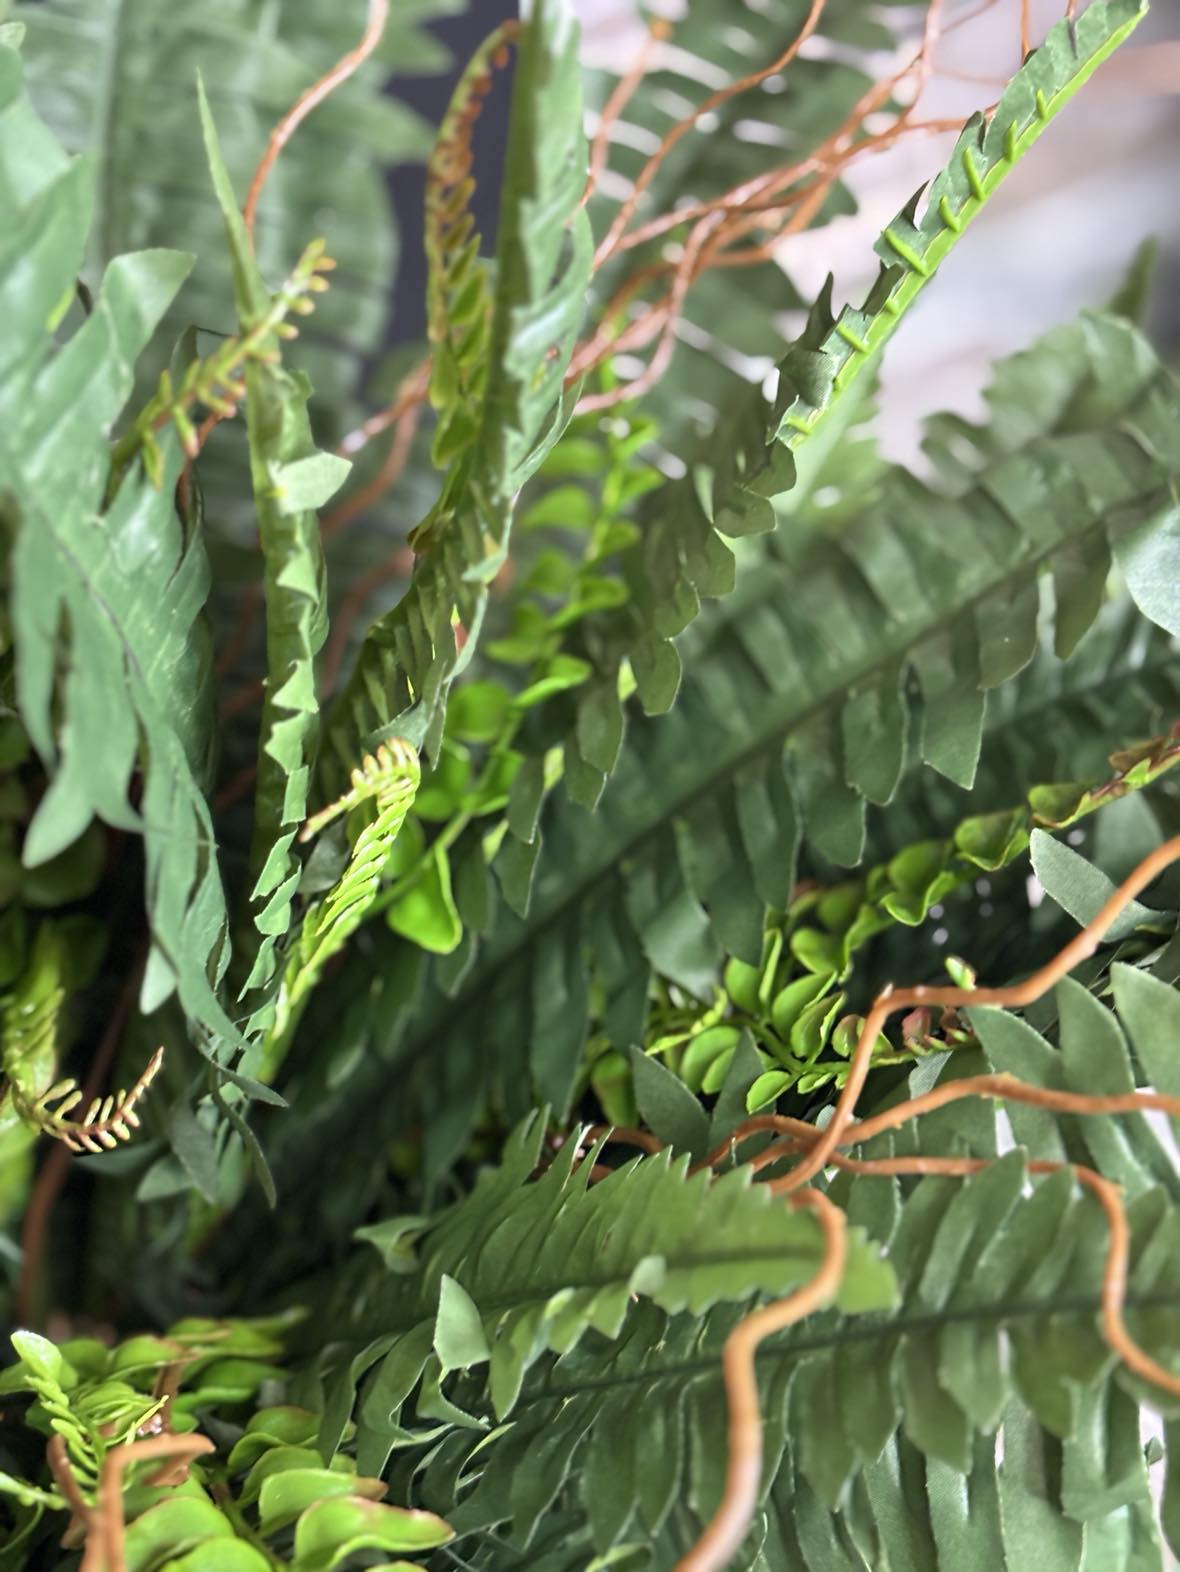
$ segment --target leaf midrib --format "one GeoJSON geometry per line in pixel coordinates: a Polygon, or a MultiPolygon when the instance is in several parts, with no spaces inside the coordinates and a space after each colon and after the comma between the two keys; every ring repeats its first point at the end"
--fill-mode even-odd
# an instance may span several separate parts
{"type": "MultiPolygon", "coordinates": [[[[847,1345],[937,1331],[949,1325],[996,1323],[1000,1325],[1036,1316],[1098,1316],[1101,1312],[1101,1296],[1095,1294],[1070,1296],[1053,1300],[1034,1300],[955,1307],[939,1311],[883,1318],[870,1313],[845,1320],[831,1331],[802,1337],[786,1332],[766,1339],[755,1353],[756,1362],[790,1359],[847,1345]]],[[[521,1402],[576,1397],[588,1392],[651,1384],[658,1381],[703,1374],[721,1374],[720,1348],[713,1357],[678,1360],[653,1371],[650,1362],[645,1368],[559,1385],[544,1384],[524,1394],[521,1402]]],[[[1180,1290],[1128,1295],[1123,1305],[1126,1312],[1180,1307],[1180,1290]]]]}

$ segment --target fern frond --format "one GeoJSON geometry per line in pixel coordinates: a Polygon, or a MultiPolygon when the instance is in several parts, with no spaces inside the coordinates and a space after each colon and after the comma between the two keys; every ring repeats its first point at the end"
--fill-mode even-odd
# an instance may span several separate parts
{"type": "Polygon", "coordinates": [[[17,707],[52,780],[25,835],[25,864],[42,864],[73,842],[94,817],[145,837],[147,906],[154,940],[142,994],[149,1012],[176,990],[192,1022],[231,1045],[238,1037],[215,994],[228,960],[227,917],[204,789],[208,779],[212,736],[208,656],[201,621],[209,571],[199,533],[186,540],[171,499],[182,456],[173,437],[164,439],[163,486],[132,470],[102,511],[109,456],[106,433],[132,390],[133,364],[189,269],[191,258],[156,250],[112,262],[89,319],[56,351],[52,329],[73,292],[86,240],[94,172],[84,161],[70,163],[20,94],[20,58],[0,45],[0,132],[5,148],[0,196],[8,221],[0,253],[0,302],[11,325],[0,359],[0,491],[10,534],[17,707]],[[144,786],[136,808],[130,799],[132,775],[141,770],[144,786]]]}
{"type": "MultiPolygon", "coordinates": [[[[706,1010],[694,999],[659,1010],[647,1051],[682,1079],[692,1092],[741,1097],[752,1114],[788,1092],[808,1095],[829,1084],[843,1086],[849,1071],[848,1059],[864,1022],[845,1010],[850,985],[863,995],[865,987],[854,966],[866,947],[895,925],[917,929],[934,909],[948,906],[954,891],[1023,860],[1038,826],[1064,830],[1104,806],[1150,784],[1180,762],[1180,732],[1114,755],[1115,774],[1100,784],[1037,785],[1019,807],[962,820],[949,837],[922,841],[901,850],[860,877],[823,887],[807,882],[795,893],[785,914],[770,914],[757,967],[732,958],[714,984],[715,1002],[706,1010]],[[742,1031],[750,1032],[757,1054],[747,1054],[744,1071],[737,1066],[742,1031]]],[[[915,1056],[971,1040],[970,1032],[950,1014],[936,1027],[928,1010],[904,1018],[900,1045],[881,1037],[873,1054],[873,1066],[910,1064],[915,1056]]],[[[611,1097],[627,1097],[631,1071],[610,1049],[591,1070],[591,1085],[603,1083],[611,1097]]],[[[653,1117],[649,1122],[657,1135],[665,1135],[653,1117]]],[[[940,910],[943,923],[953,921],[948,910],[940,910]]],[[[964,966],[946,955],[947,968],[964,966]]],[[[631,1112],[618,1123],[637,1122],[631,1112]]]]}
{"type": "Polygon", "coordinates": [[[474,652],[486,606],[488,585],[505,560],[516,494],[557,438],[569,414],[562,388],[589,278],[592,240],[581,202],[586,168],[575,25],[558,0],[540,0],[521,30],[497,244],[496,291],[479,421],[454,461],[436,506],[411,537],[417,558],[410,586],[396,607],[372,627],[330,721],[324,779],[327,792],[334,795],[350,762],[394,734],[434,754],[440,741],[447,692],[474,652]]]}
{"type": "MultiPolygon", "coordinates": [[[[1029,790],[1034,784],[1071,778],[1096,782],[1103,777],[1112,736],[1129,741],[1165,733],[1180,712],[1180,644],[1165,631],[1148,625],[1124,595],[1105,605],[1094,625],[1066,663],[1053,655],[1051,634],[1042,638],[1032,662],[1016,677],[988,695],[977,771],[971,790],[971,806],[981,814],[1002,811],[1011,804],[1013,784],[1029,790]]],[[[923,767],[910,749],[897,793],[886,808],[869,808],[866,853],[874,861],[883,861],[907,845],[936,836],[961,813],[962,787],[923,767]]]]}
{"type": "MultiPolygon", "coordinates": [[[[737,401],[737,409],[691,458],[688,477],[655,490],[643,510],[638,537],[609,574],[619,590],[580,624],[566,652],[591,664],[580,706],[573,716],[563,696],[548,700],[534,728],[550,747],[556,734],[565,748],[564,776],[570,796],[587,808],[595,806],[610,774],[624,727],[619,672],[625,666],[648,715],[668,710],[677,693],[683,659],[677,641],[711,598],[725,598],[735,589],[734,539],[774,531],[777,510],[788,511],[801,457],[828,444],[828,422],[839,431],[860,414],[864,382],[897,324],[981,207],[1018,159],[1099,63],[1127,37],[1144,13],[1142,0],[1103,0],[1087,9],[1085,27],[1061,23],[1015,77],[987,125],[978,116],[963,133],[945,170],[936,179],[920,220],[915,199],[883,233],[877,248],[886,260],[862,311],[831,312],[830,284],[814,307],[805,331],[779,367],[779,391],[772,402],[753,390],[737,401]]],[[[510,832],[501,855],[518,904],[532,872],[536,843],[510,832]]],[[[1095,580],[1092,560],[1070,591],[1083,622],[1095,580]]],[[[1021,492],[1027,507],[1034,477],[1011,473],[1000,506],[1014,512],[1012,491],[1021,492]]],[[[790,521],[783,525],[784,552],[798,559],[804,533],[790,521]]],[[[1071,647],[1071,612],[1062,616],[1061,653],[1071,647]]],[[[808,642],[830,638],[818,627],[807,628],[808,642]]],[[[1134,391],[1133,376],[1121,382],[1124,396],[1134,391]]],[[[866,736],[863,746],[871,756],[875,743],[866,736]]]]}
{"type": "MultiPolygon", "coordinates": [[[[764,1535],[780,1533],[819,1545],[824,1524],[838,1545],[851,1529],[867,1567],[885,1564],[881,1539],[904,1512],[889,1467],[898,1447],[950,1479],[970,1473],[1000,1423],[1029,1423],[1062,1449],[1064,1491],[1058,1506],[1066,1522],[1101,1521],[1132,1500],[1151,1517],[1136,1414],[1155,1394],[1113,1360],[1098,1326],[1106,1261],[1106,1230],[1092,1197],[1076,1188],[1069,1170],[1030,1178],[1028,1161],[1100,1162],[1127,1189],[1131,1245],[1126,1318],[1134,1336],[1168,1364],[1180,1360],[1180,1180],[1168,1147],[1141,1113],[1087,1119],[1014,1104],[1007,1111],[1021,1149],[1000,1157],[996,1110],[962,1101],[862,1146],[864,1158],[952,1155],[990,1159],[975,1177],[886,1178],[843,1173],[828,1188],[832,1199],[887,1247],[901,1297],[886,1313],[826,1311],[762,1344],[756,1367],[767,1434],[762,1503],[774,1524],[757,1526],[737,1566],[778,1566],[764,1535]],[[1124,1451],[1118,1438],[1131,1429],[1137,1445],[1124,1451]]],[[[337,1379],[345,1389],[363,1378],[362,1428],[375,1430],[369,1446],[407,1449],[394,1478],[449,1518],[460,1536],[508,1524],[508,1544],[523,1553],[543,1537],[549,1513],[601,1556],[628,1542],[663,1535],[660,1565],[669,1565],[695,1541],[721,1495],[725,1423],[719,1358],[737,1314],[730,1305],[637,1305],[626,1317],[595,1320],[577,1336],[591,1288],[559,1295],[560,1311],[513,1305],[512,1275],[541,1244],[528,1218],[535,1208],[563,1243],[561,1213],[496,1175],[427,1240],[415,1275],[375,1283],[373,1330],[389,1305],[394,1325],[337,1379]],[[497,1256],[495,1315],[479,1314],[478,1273],[494,1269],[473,1253],[467,1296],[449,1304],[448,1264],[494,1231],[515,1241],[511,1259],[497,1256]],[[439,1308],[416,1337],[406,1311],[420,1294],[439,1308]],[[448,1332],[465,1328],[462,1357],[448,1358],[448,1332]]],[[[1180,1084],[1167,1044],[1180,1027],[1180,994],[1134,966],[1115,966],[1113,982],[1120,1018],[1134,1045],[1139,1071],[1114,1016],[1072,978],[1059,985],[1060,1036],[1051,1044],[1016,1015],[992,1008],[967,1011],[984,1048],[947,1071],[1002,1070],[1035,1085],[1098,1092],[1130,1089],[1143,1078],[1174,1092],[1180,1084]]],[[[632,1184],[662,1158],[643,1158],[588,1191],[586,1201],[628,1175],[632,1184]]],[[[617,1204],[609,1249],[631,1248],[625,1208],[617,1204]]],[[[924,1509],[910,1531],[920,1539],[931,1527],[924,1509]]],[[[552,1171],[531,1188],[538,1193],[555,1183],[552,1171]]],[[[544,1270],[547,1293],[561,1279],[544,1270]]]]}
{"type": "MultiPolygon", "coordinates": [[[[307,413],[310,386],[304,374],[289,372],[276,360],[282,320],[261,278],[221,153],[204,87],[199,90],[206,152],[233,262],[236,308],[243,333],[252,336],[263,323],[271,324],[245,367],[247,426],[259,535],[264,559],[268,681],[260,732],[251,857],[254,941],[247,949],[248,972],[243,992],[268,987],[276,971],[278,945],[291,927],[300,864],[293,845],[304,819],[319,742],[319,711],[314,664],[327,630],[323,551],[316,509],[329,499],[348,471],[348,461],[316,449],[307,413]]],[[[319,250],[311,252],[313,267],[323,265],[319,250]]]]}
{"type": "Polygon", "coordinates": [[[274,1018],[262,1049],[262,1079],[270,1080],[286,1052],[308,1000],[329,960],[340,952],[365,919],[380,892],[382,876],[406,816],[414,800],[421,776],[416,750],[398,739],[382,745],[353,772],[351,790],[305,823],[300,839],[306,842],[339,816],[370,804],[373,815],[357,835],[344,870],[327,895],[307,908],[286,961],[283,978],[274,1006],[274,1018]]]}
{"type": "Polygon", "coordinates": [[[879,501],[862,516],[761,557],[733,619],[718,619],[669,718],[631,722],[628,740],[593,827],[577,807],[552,802],[540,821],[522,879],[511,835],[468,840],[457,878],[486,891],[488,850],[509,912],[488,913],[458,972],[405,1006],[406,981],[399,973],[390,1003],[401,1018],[387,1036],[391,1061],[410,1071],[428,1110],[428,1156],[433,1172],[451,1162],[479,1106],[478,1085],[516,1116],[529,1095],[526,1062],[543,1095],[563,1109],[572,1094],[592,1009],[623,1049],[641,1037],[652,970],[707,998],[724,950],[756,966],[761,958],[764,912],[789,905],[800,836],[836,865],[854,865],[862,855],[866,802],[886,803],[896,790],[913,724],[920,758],[960,788],[972,780],[982,740],[987,695],[1025,667],[1036,649],[1042,572],[1056,576],[1056,627],[1076,643],[1099,609],[1098,595],[1128,507],[1171,486],[1180,408],[1174,381],[1129,324],[1097,314],[1056,332],[1017,360],[1025,371],[1028,441],[997,458],[966,492],[952,499],[896,469],[882,481],[879,501]],[[1069,369],[1072,396],[1037,379],[1037,368],[1058,357],[1069,369]]]}
{"type": "Polygon", "coordinates": [[[16,1368],[5,1373],[5,1385],[10,1390],[29,1389],[35,1394],[44,1415],[44,1427],[63,1440],[70,1469],[84,1497],[92,1501],[97,1490],[105,1444],[103,1436],[78,1413],[64,1384],[67,1371],[62,1355],[54,1343],[34,1332],[22,1330],[12,1334],[11,1342],[20,1362],[16,1368]]]}
{"type": "Polygon", "coordinates": [[[141,1121],[135,1108],[147,1091],[163,1063],[164,1048],[155,1051],[131,1088],[92,1100],[80,1117],[69,1117],[83,1102],[83,1094],[75,1080],[70,1077],[56,1082],[36,1096],[28,1097],[18,1082],[11,1082],[10,1094],[21,1117],[44,1134],[60,1141],[71,1151],[96,1153],[115,1148],[120,1142],[130,1140],[141,1121]]]}
{"type": "MultiPolygon", "coordinates": [[[[751,1186],[743,1169],[713,1181],[665,1155],[629,1164],[595,1186],[587,1185],[591,1162],[573,1166],[578,1143],[572,1140],[538,1180],[528,1183],[540,1157],[543,1120],[533,1117],[510,1138],[501,1167],[483,1176],[471,1196],[442,1216],[420,1243],[422,1266],[413,1278],[383,1279],[353,1322],[350,1339],[375,1338],[341,1374],[329,1399],[325,1427],[344,1423],[361,1373],[369,1371],[359,1412],[358,1463],[363,1470],[381,1468],[392,1445],[413,1439],[406,1399],[422,1379],[422,1417],[447,1405],[441,1385],[453,1372],[475,1370],[468,1400],[481,1391],[474,1426],[484,1432],[513,1414],[537,1367],[554,1354],[570,1354],[585,1338],[617,1338],[630,1325],[632,1303],[642,1300],[670,1315],[688,1309],[703,1315],[715,1304],[742,1301],[758,1291],[783,1292],[811,1278],[823,1258],[822,1233],[811,1218],[785,1209],[765,1187],[751,1186]],[[510,1256],[489,1257],[482,1245],[494,1232],[515,1242],[510,1256]]],[[[854,1233],[838,1298],[852,1311],[892,1302],[889,1268],[854,1233]]],[[[336,1444],[326,1427],[320,1444],[336,1444]]]]}

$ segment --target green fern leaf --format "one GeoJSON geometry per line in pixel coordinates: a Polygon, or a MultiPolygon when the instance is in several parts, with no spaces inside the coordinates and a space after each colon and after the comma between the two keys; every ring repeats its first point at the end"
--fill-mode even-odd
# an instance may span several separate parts
{"type": "MultiPolygon", "coordinates": [[[[319,742],[319,712],[314,663],[327,631],[323,557],[317,508],[327,501],[347,473],[348,462],[315,448],[307,413],[308,378],[255,355],[245,366],[246,403],[252,479],[265,567],[268,684],[262,719],[251,856],[253,923],[261,937],[244,989],[264,987],[275,973],[277,945],[292,926],[292,902],[302,869],[293,844],[304,819],[319,742]]],[[[205,145],[232,258],[237,311],[243,332],[250,332],[271,311],[271,299],[263,283],[220,151],[207,99],[199,83],[205,145]]],[[[277,356],[281,324],[259,346],[277,356]]],[[[311,282],[317,259],[313,254],[306,267],[311,282]]]]}
{"type": "Polygon", "coordinates": [[[332,795],[351,760],[394,734],[436,753],[448,688],[473,655],[485,610],[488,584],[504,562],[516,494],[558,436],[569,412],[561,392],[589,278],[591,235],[580,205],[586,171],[575,28],[560,0],[541,0],[522,28],[499,226],[496,292],[480,421],[445,480],[440,500],[412,537],[417,558],[413,578],[403,600],[371,629],[330,722],[325,781],[332,795]],[[463,649],[457,648],[456,622],[465,630],[463,649]]]}
{"type": "Polygon", "coordinates": [[[132,472],[103,511],[109,452],[106,433],[131,392],[134,361],[189,270],[190,258],[152,251],[112,261],[91,316],[55,354],[51,329],[72,296],[88,230],[94,175],[86,161],[69,162],[20,95],[20,59],[5,47],[0,52],[0,134],[5,150],[2,201],[9,218],[0,269],[6,316],[11,324],[2,356],[0,482],[12,544],[17,699],[24,725],[53,778],[24,839],[25,863],[41,864],[77,839],[94,817],[145,836],[147,901],[154,942],[141,997],[146,1010],[157,1008],[176,988],[189,1018],[224,1041],[238,1036],[215,995],[228,959],[226,912],[206,800],[211,740],[208,646],[200,620],[209,574],[200,538],[186,539],[172,503],[181,457],[174,438],[165,439],[162,486],[132,472]],[[138,810],[129,797],[133,772],[143,770],[143,789],[138,810]],[[53,724],[55,694],[64,719],[53,724]]]}
{"type": "MultiPolygon", "coordinates": [[[[810,1277],[822,1257],[822,1237],[814,1219],[789,1210],[740,1170],[713,1182],[703,1175],[687,1176],[687,1160],[640,1159],[593,1188],[585,1183],[590,1163],[572,1171],[573,1142],[537,1182],[527,1183],[539,1159],[543,1123],[534,1117],[511,1138],[501,1167],[484,1177],[469,1199],[441,1218],[420,1243],[422,1266],[412,1279],[390,1277],[362,1313],[377,1340],[361,1351],[343,1376],[346,1401],[362,1370],[371,1370],[360,1411],[357,1459],[362,1470],[380,1467],[411,1420],[406,1400],[422,1379],[419,1416],[438,1418],[451,1407],[440,1386],[452,1371],[479,1369],[479,1431],[514,1414],[534,1367],[552,1354],[570,1355],[583,1340],[625,1336],[635,1298],[666,1313],[704,1314],[715,1304],[747,1302],[755,1293],[784,1293],[810,1277]],[[515,1242],[510,1258],[486,1256],[482,1243],[494,1232],[515,1242]]],[[[852,1311],[891,1303],[890,1270],[854,1235],[839,1298],[852,1311]]],[[[337,1395],[328,1402],[336,1424],[347,1410],[337,1395]]],[[[335,1445],[335,1437],[321,1433],[321,1446],[335,1445]]],[[[470,1410],[474,1391],[468,1380],[465,1401],[470,1410]]]]}

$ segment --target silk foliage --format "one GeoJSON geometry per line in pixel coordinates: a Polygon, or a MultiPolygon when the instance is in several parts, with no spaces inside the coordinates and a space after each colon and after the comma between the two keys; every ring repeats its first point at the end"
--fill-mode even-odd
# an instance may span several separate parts
{"type": "Polygon", "coordinates": [[[475,47],[436,130],[398,98],[405,77],[449,68],[436,24],[463,0],[154,6],[135,0],[30,0],[0,10],[0,1286],[13,1350],[0,1373],[0,1572],[448,1572],[890,1572],[1160,1572],[1180,1550],[1180,642],[1180,383],[1139,316],[1152,291],[1146,251],[1118,292],[993,367],[981,418],[930,417],[916,466],[890,462],[873,435],[882,358],[1006,179],[1140,22],[1143,0],[1067,7],[877,239],[868,293],[846,302],[793,282],[792,236],[850,215],[878,150],[916,132],[913,89],[939,72],[938,33],[971,15],[843,0],[702,0],[589,66],[568,0],[532,0],[475,47]],[[399,248],[425,252],[427,342],[385,350],[399,248]],[[424,165],[421,228],[395,234],[386,174],[424,165]],[[495,234],[480,234],[475,179],[496,187],[495,234]],[[498,97],[510,127],[502,150],[479,117],[498,97]]]}

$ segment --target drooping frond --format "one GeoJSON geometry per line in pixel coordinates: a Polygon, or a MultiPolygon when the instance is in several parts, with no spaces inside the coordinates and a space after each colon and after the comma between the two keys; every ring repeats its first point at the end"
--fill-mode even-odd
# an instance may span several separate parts
{"type": "MultiPolygon", "coordinates": [[[[156,1049],[131,1088],[86,1099],[73,1078],[57,1078],[62,1046],[61,1020],[68,996],[66,972],[69,965],[68,936],[48,921],[41,926],[21,974],[0,999],[0,1057],[5,1081],[3,1098],[25,1131],[48,1135],[76,1153],[109,1150],[130,1139],[141,1123],[137,1108],[163,1063],[164,1048],[156,1049]]],[[[5,1158],[11,1157],[15,1133],[7,1107],[0,1121],[4,1130],[5,1158]]]]}
{"type": "Polygon", "coordinates": [[[71,1151],[97,1153],[115,1148],[120,1142],[129,1141],[141,1122],[135,1107],[149,1088],[163,1062],[164,1050],[160,1048],[155,1051],[132,1087],[85,1103],[84,1095],[73,1078],[62,1079],[34,1097],[27,1097],[17,1081],[11,1082],[10,1093],[15,1107],[23,1119],[42,1133],[60,1141],[71,1151]]]}
{"type": "Polygon", "coordinates": [[[159,250],[120,258],[110,264],[91,316],[56,350],[52,332],[73,295],[88,230],[96,174],[86,161],[69,162],[20,94],[20,60],[10,47],[0,47],[0,134],[5,147],[0,195],[7,218],[0,254],[0,298],[9,327],[0,357],[0,490],[11,547],[17,704],[30,738],[52,777],[23,842],[25,863],[41,864],[72,843],[95,817],[145,837],[147,904],[154,944],[142,995],[150,1011],[176,990],[192,1021],[231,1043],[236,1035],[214,992],[228,959],[226,912],[205,796],[211,749],[209,658],[201,617],[209,575],[200,535],[187,538],[172,500],[182,456],[174,436],[164,434],[161,485],[133,468],[103,510],[109,458],[107,431],[132,389],[134,362],[188,271],[191,258],[159,250]],[[142,772],[142,793],[133,807],[132,777],[142,772]]]}

